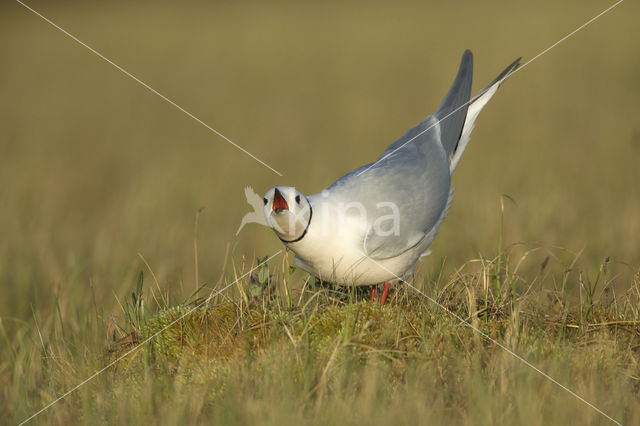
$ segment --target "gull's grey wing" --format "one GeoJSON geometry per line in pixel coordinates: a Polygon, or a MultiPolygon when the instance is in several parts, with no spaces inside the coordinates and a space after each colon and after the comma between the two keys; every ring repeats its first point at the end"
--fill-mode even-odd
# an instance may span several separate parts
{"type": "Polygon", "coordinates": [[[473,61],[472,53],[467,50],[463,54],[458,73],[449,91],[433,116],[428,117],[387,148],[376,162],[357,169],[341,178],[328,188],[337,201],[361,203],[366,210],[368,230],[362,241],[364,253],[374,259],[383,259],[397,256],[415,246],[425,239],[430,241],[434,238],[440,224],[446,215],[451,198],[449,192],[451,175],[473,128],[473,122],[482,108],[495,92],[500,84],[517,68],[519,59],[514,62],[470,102],[473,61]],[[399,219],[397,232],[390,228],[390,220],[380,221],[393,216],[395,210],[391,206],[395,206],[399,219]],[[458,147],[462,133],[468,127],[462,146],[458,147]],[[471,117],[469,123],[465,123],[468,113],[471,117]]]}
{"type": "Polygon", "coordinates": [[[467,112],[471,91],[473,71],[473,54],[467,49],[463,54],[457,75],[450,89],[444,98],[434,115],[440,121],[441,129],[441,140],[449,159],[451,158],[457,147],[463,128],[467,112]]]}
{"type": "MultiPolygon", "coordinates": [[[[382,259],[396,256],[411,248],[421,241],[424,237],[439,221],[448,199],[450,182],[449,159],[439,140],[440,129],[437,120],[428,116],[423,122],[408,131],[406,135],[394,142],[381,156],[376,163],[359,168],[341,178],[328,188],[333,199],[343,203],[360,203],[365,209],[368,233],[364,236],[362,246],[365,254],[374,259],[382,259]],[[417,135],[419,135],[410,143],[394,151],[394,147],[401,146],[417,135]]],[[[348,214],[360,214],[355,210],[349,210],[348,214]]]]}
{"type": "Polygon", "coordinates": [[[434,114],[424,119],[422,123],[409,130],[405,136],[392,143],[383,153],[380,159],[407,145],[415,142],[414,138],[420,138],[422,133],[436,132],[433,128],[439,122],[438,133],[431,135],[439,139],[449,159],[455,151],[463,129],[469,104],[472,83],[473,69],[473,56],[470,50],[466,50],[463,54],[457,75],[452,85],[434,114]]]}

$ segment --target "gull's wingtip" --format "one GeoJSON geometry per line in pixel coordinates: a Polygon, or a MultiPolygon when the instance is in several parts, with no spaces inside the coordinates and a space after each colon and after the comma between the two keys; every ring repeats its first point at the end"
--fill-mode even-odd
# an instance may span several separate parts
{"type": "Polygon", "coordinates": [[[522,57],[519,57],[504,69],[500,75],[494,80],[497,81],[503,81],[507,79],[509,77],[520,67],[521,63],[522,57]]]}

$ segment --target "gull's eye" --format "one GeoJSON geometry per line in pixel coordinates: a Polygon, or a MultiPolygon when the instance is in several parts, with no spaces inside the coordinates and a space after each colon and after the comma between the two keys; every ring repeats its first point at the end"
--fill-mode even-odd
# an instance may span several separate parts
{"type": "Polygon", "coordinates": [[[268,201],[267,198],[264,198],[263,201],[264,201],[264,205],[267,205],[268,201]]]}
{"type": "Polygon", "coordinates": [[[300,204],[300,197],[298,194],[295,198],[296,203],[299,204],[300,204]]]}

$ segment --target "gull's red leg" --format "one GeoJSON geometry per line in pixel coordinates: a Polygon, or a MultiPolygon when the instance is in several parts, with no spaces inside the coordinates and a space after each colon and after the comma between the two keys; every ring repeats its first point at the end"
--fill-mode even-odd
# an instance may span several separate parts
{"type": "Polygon", "coordinates": [[[390,281],[386,281],[383,286],[383,290],[381,298],[381,305],[384,305],[386,301],[389,292],[390,286],[390,281]]]}
{"type": "Polygon", "coordinates": [[[376,295],[377,291],[377,287],[376,286],[372,286],[370,294],[371,294],[371,302],[372,304],[375,300],[376,295]]]}

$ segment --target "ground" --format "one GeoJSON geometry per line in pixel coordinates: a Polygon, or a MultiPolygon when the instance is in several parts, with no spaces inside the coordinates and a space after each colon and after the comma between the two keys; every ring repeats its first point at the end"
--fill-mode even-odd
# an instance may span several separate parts
{"type": "Polygon", "coordinates": [[[568,266],[544,258],[535,277],[522,275],[513,269],[515,261],[506,253],[477,268],[466,264],[454,275],[417,284],[424,296],[412,288],[417,282],[397,283],[386,306],[370,301],[367,288],[342,288],[322,283],[300,271],[260,258],[243,279],[230,281],[224,290],[205,290],[174,306],[163,304],[161,294],[146,286],[142,272],[128,301],[123,302],[123,314],[117,326],[107,326],[98,309],[89,324],[108,328],[111,338],[94,346],[79,342],[77,336],[65,338],[62,323],[49,324],[57,338],[34,351],[13,347],[12,368],[31,368],[30,386],[19,375],[13,376],[15,393],[6,395],[14,420],[23,420],[42,406],[89,377],[89,382],[40,415],[49,423],[63,423],[73,419],[115,423],[153,421],[163,424],[204,423],[245,424],[345,424],[436,423],[477,424],[514,423],[525,424],[608,423],[610,419],[630,425],[640,420],[640,318],[639,314],[640,274],[633,275],[626,293],[614,294],[607,259],[593,277],[572,274],[568,266]],[[580,300],[571,300],[563,289],[577,283],[582,287],[580,300]],[[106,369],[95,378],[90,373],[106,369]]]}

